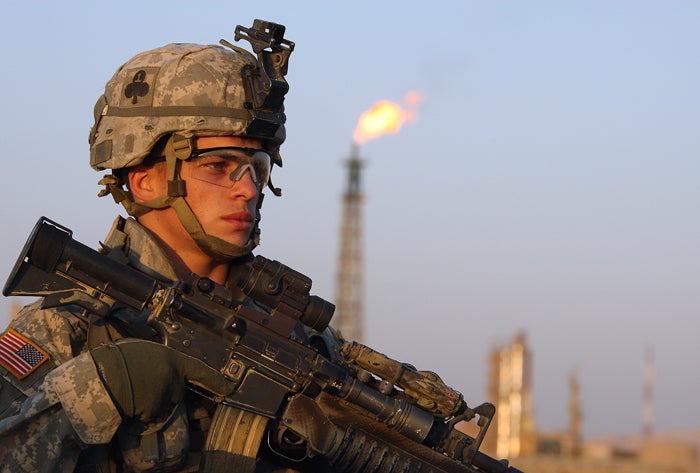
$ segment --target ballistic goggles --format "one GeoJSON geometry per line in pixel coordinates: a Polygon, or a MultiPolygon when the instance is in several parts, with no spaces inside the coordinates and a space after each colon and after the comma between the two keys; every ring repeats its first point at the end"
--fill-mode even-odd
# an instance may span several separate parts
{"type": "Polygon", "coordinates": [[[187,161],[191,163],[190,174],[192,178],[223,187],[230,188],[244,176],[246,172],[250,172],[250,177],[260,190],[269,182],[272,161],[271,156],[267,151],[261,149],[227,146],[195,150],[187,161]]]}

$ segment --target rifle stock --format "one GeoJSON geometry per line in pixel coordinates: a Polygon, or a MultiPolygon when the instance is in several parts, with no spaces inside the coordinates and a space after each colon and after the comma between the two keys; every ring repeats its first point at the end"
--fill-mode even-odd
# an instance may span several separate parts
{"type": "Polygon", "coordinates": [[[42,308],[72,303],[105,317],[124,306],[139,314],[159,335],[163,344],[205,361],[237,385],[226,397],[215,397],[203,387],[190,387],[220,403],[268,418],[270,449],[287,460],[298,461],[321,455],[337,470],[385,473],[418,471],[517,473],[521,471],[478,451],[496,408],[487,403],[469,409],[461,394],[445,385],[435,373],[418,371],[355,342],[346,342],[334,357],[292,336],[298,322],[317,331],[324,331],[332,315],[333,305],[310,294],[311,280],[279,263],[257,256],[239,281],[242,291],[271,307],[269,313],[236,302],[228,289],[202,277],[190,283],[159,281],[74,240],[70,230],[42,216],[34,228],[3,290],[3,295],[43,296],[42,308]],[[454,428],[458,422],[476,419],[480,431],[474,438],[454,428]]]}

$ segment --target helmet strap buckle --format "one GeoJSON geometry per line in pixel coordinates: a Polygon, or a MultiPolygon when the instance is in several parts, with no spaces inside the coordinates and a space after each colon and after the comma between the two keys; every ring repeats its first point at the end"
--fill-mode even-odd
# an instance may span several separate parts
{"type": "Polygon", "coordinates": [[[193,139],[174,132],[168,140],[165,147],[165,153],[168,177],[168,197],[178,197],[186,195],[185,182],[179,177],[178,168],[178,161],[188,159],[191,155],[193,151],[193,139]]]}
{"type": "Polygon", "coordinates": [[[171,155],[176,159],[185,160],[190,157],[194,149],[191,137],[187,137],[177,133],[173,133],[168,140],[165,147],[166,159],[171,155]]]}

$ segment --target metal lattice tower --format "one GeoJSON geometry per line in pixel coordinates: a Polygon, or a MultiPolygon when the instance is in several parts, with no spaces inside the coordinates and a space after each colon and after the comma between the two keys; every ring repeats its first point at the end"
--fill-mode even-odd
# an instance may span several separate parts
{"type": "Polygon", "coordinates": [[[643,408],[642,417],[642,434],[647,437],[652,436],[654,429],[654,407],[653,396],[656,373],[655,372],[653,350],[649,347],[646,353],[644,364],[643,408]]]}
{"type": "Polygon", "coordinates": [[[362,229],[362,213],[363,195],[361,189],[361,170],[363,164],[358,155],[358,147],[353,145],[351,156],[346,162],[348,173],[347,187],[342,197],[343,211],[341,226],[339,264],[337,279],[336,309],[333,326],[341,331],[344,339],[363,342],[364,337],[364,263],[362,229]]]}
{"type": "Polygon", "coordinates": [[[580,395],[580,384],[576,373],[572,373],[569,378],[569,419],[568,442],[565,450],[569,455],[576,456],[581,453],[581,431],[582,415],[580,395]]]}

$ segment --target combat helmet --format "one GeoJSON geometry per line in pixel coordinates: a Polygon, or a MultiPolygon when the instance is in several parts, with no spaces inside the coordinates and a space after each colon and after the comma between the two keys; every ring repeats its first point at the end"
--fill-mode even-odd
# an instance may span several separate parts
{"type": "MultiPolygon", "coordinates": [[[[260,139],[272,158],[272,164],[283,165],[279,149],[285,138],[284,96],[289,89],[285,78],[289,57],[295,44],[283,38],[285,26],[256,19],[251,28],[236,26],[234,40],[244,39],[250,42],[255,55],[224,40],[218,45],[175,43],[138,54],[120,67],[105,86],[105,91],[95,104],[95,123],[90,132],[90,165],[96,170],[113,170],[112,174],[104,176],[99,182],[104,187],[99,196],[112,195],[115,201],[122,204],[130,215],[139,216],[153,209],[172,207],[183,225],[204,252],[218,259],[229,259],[248,254],[259,242],[260,207],[263,197],[261,192],[251,239],[242,248],[206,233],[185,200],[184,181],[180,179],[177,162],[190,157],[194,149],[194,138],[200,136],[242,136],[260,139]],[[164,140],[168,180],[168,194],[146,202],[135,202],[125,183],[125,171],[144,162],[156,144],[164,140]]],[[[268,186],[277,196],[282,193],[268,181],[268,186]]]]}

